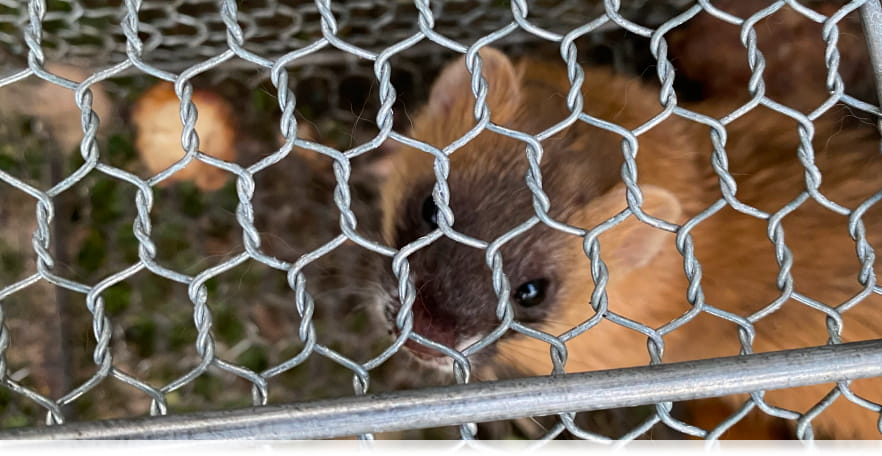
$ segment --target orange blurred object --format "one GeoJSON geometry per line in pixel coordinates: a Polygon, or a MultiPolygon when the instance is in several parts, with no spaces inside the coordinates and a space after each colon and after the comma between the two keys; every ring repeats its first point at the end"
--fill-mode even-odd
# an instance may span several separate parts
{"type": "MultiPolygon", "coordinates": [[[[180,115],[180,102],[171,83],[163,82],[152,87],[140,96],[133,109],[131,119],[136,129],[135,145],[144,163],[152,173],[156,174],[166,169],[186,155],[181,142],[183,127],[180,115]]],[[[230,162],[235,161],[237,154],[235,145],[236,131],[232,106],[217,94],[203,90],[194,90],[192,100],[197,110],[196,132],[199,138],[199,150],[204,154],[230,162]]],[[[175,181],[190,180],[201,190],[212,191],[220,189],[231,176],[229,172],[194,158],[187,166],[168,177],[159,185],[167,185],[175,181]]]]}

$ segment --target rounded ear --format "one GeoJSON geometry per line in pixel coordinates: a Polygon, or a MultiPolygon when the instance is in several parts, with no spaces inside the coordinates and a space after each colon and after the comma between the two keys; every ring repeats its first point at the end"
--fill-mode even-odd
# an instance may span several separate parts
{"type": "MultiPolygon", "coordinates": [[[[465,55],[446,66],[432,87],[428,108],[432,115],[442,117],[446,120],[461,123],[467,126],[463,133],[474,124],[474,115],[475,97],[471,89],[472,76],[467,69],[465,55]]],[[[491,119],[495,124],[504,123],[512,119],[519,107],[520,97],[519,81],[514,66],[509,58],[499,50],[491,47],[484,47],[479,52],[482,64],[481,72],[488,85],[487,104],[491,113],[491,119]]]]}
{"type": "MultiPolygon", "coordinates": [[[[639,220],[632,214],[622,222],[598,236],[605,262],[620,270],[627,271],[645,266],[660,253],[665,242],[673,240],[672,233],[649,225],[639,220]]],[[[623,184],[619,184],[600,197],[595,199],[573,217],[572,224],[586,228],[592,228],[616,215],[627,208],[626,189],[623,184]]],[[[645,213],[666,221],[677,223],[682,214],[680,203],[674,195],[667,190],[656,186],[646,185],[640,187],[643,197],[642,209],[645,213]]]]}

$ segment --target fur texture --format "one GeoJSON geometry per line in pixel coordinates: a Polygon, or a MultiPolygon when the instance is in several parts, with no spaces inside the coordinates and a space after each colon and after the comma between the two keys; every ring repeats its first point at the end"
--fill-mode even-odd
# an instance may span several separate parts
{"type": "MultiPolygon", "coordinates": [[[[497,301],[484,252],[443,238],[408,258],[418,291],[413,320],[418,333],[452,346],[485,335],[498,326],[497,301]]],[[[675,235],[640,222],[633,216],[600,236],[601,254],[609,269],[608,311],[658,329],[690,310],[683,259],[676,247],[675,235]]],[[[780,269],[766,223],[726,207],[691,230],[695,254],[701,265],[704,303],[745,318],[775,301],[782,293],[777,284],[780,269]]],[[[535,207],[523,179],[527,169],[524,143],[486,130],[449,156],[451,202],[457,231],[489,242],[533,216],[535,207]]],[[[620,135],[578,122],[543,141],[542,177],[554,220],[588,230],[628,207],[620,176],[623,159],[620,135]]],[[[708,127],[673,116],[638,136],[637,167],[645,213],[681,225],[721,198],[720,184],[711,164],[712,149],[708,127]]],[[[596,315],[589,302],[595,288],[581,238],[539,224],[502,247],[504,268],[513,288],[541,276],[551,281],[547,297],[538,309],[514,309],[517,321],[558,336],[596,315]]],[[[775,213],[805,190],[805,171],[797,156],[799,141],[794,120],[759,107],[727,127],[729,169],[737,181],[739,201],[775,213]]],[[[862,292],[855,242],[849,235],[847,219],[810,200],[783,218],[785,241],[794,258],[792,273],[795,292],[835,307],[862,292]]],[[[487,100],[493,123],[534,135],[567,118],[566,97],[570,87],[564,65],[528,60],[514,63],[495,49],[482,50],[483,74],[489,85],[487,100]]],[[[871,128],[841,129],[841,119],[832,115],[817,121],[813,144],[816,163],[823,173],[822,194],[851,210],[882,189],[878,136],[871,128]]],[[[385,181],[381,193],[384,213],[383,230],[386,241],[398,248],[432,231],[420,212],[434,185],[433,156],[401,145],[392,156],[394,173],[385,181]]],[[[409,136],[442,149],[474,127],[474,100],[464,59],[447,66],[434,86],[429,104],[415,119],[409,136]]],[[[584,112],[632,130],[660,112],[658,89],[602,69],[585,68],[584,112]]],[[[648,364],[647,335],[604,320],[568,342],[567,371],[582,371],[648,364]]],[[[757,323],[753,351],[760,352],[825,344],[828,336],[824,313],[791,299],[757,323]]],[[[664,335],[664,362],[739,354],[738,325],[702,312],[685,325],[664,335]]],[[[547,374],[552,370],[548,344],[511,332],[474,358],[500,372],[547,374]]],[[[842,397],[812,421],[817,430],[837,438],[878,438],[877,416],[842,397]]],[[[842,341],[856,341],[882,337],[882,297],[873,293],[843,314],[842,341]]],[[[768,403],[805,413],[831,389],[830,385],[767,392],[768,403]]],[[[870,245],[882,245],[882,207],[875,205],[862,217],[870,245]]],[[[882,383],[877,379],[854,381],[852,390],[878,402],[882,383]]],[[[717,101],[689,106],[698,111],[720,110],[717,101]]],[[[743,404],[744,396],[724,399],[732,406],[743,404]]],[[[387,310],[391,316],[398,309],[393,299],[387,310]]],[[[393,296],[396,284],[385,284],[393,296]]]]}

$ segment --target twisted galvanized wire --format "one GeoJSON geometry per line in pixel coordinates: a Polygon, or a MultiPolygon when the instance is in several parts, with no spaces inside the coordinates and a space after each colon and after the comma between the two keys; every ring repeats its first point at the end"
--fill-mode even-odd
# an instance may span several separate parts
{"type": "MultiPolygon", "coordinates": [[[[703,313],[737,324],[742,353],[753,353],[754,324],[792,299],[826,314],[830,343],[841,343],[842,314],[871,294],[882,292],[873,275],[874,255],[861,216],[882,198],[882,191],[850,210],[821,193],[822,172],[816,167],[813,147],[814,121],[838,103],[878,116],[879,108],[845,94],[839,68],[838,23],[868,0],[853,0],[828,17],[792,0],[778,0],[747,18],[734,17],[703,0],[650,26],[633,22],[619,0],[598,2],[595,19],[568,24],[566,15],[544,13],[527,0],[515,0],[501,10],[488,1],[477,1],[482,22],[474,41],[464,39],[465,28],[439,24],[436,20],[445,3],[414,0],[415,18],[397,14],[398,2],[367,2],[385,8],[379,16],[363,16],[358,7],[324,0],[312,2],[265,2],[267,7],[244,10],[234,0],[157,2],[126,0],[121,8],[96,7],[85,1],[69,0],[70,12],[48,11],[44,0],[29,0],[25,9],[1,0],[0,24],[20,27],[23,39],[11,29],[0,27],[0,43],[26,57],[27,67],[0,77],[0,87],[33,77],[70,89],[81,113],[83,165],[52,187],[43,191],[0,169],[0,180],[34,198],[37,224],[32,240],[37,272],[0,290],[0,383],[46,410],[46,424],[64,423],[62,409],[110,378],[141,391],[151,399],[151,415],[166,415],[168,394],[194,382],[212,367],[250,382],[255,406],[268,403],[269,379],[297,367],[312,356],[324,357],[351,371],[355,395],[369,393],[372,372],[393,356],[408,339],[444,353],[453,360],[454,381],[465,384],[473,378],[469,358],[510,331],[548,343],[554,374],[566,373],[567,342],[605,320],[645,335],[651,364],[662,363],[666,336],[703,313]],[[5,354],[13,342],[5,326],[3,299],[42,281],[84,295],[92,317],[94,374],[59,398],[46,397],[10,378],[5,354]],[[186,285],[192,308],[199,362],[180,377],[164,385],[150,385],[115,367],[110,348],[113,341],[101,293],[142,271],[186,285]],[[387,258],[398,283],[397,297],[402,304],[395,321],[400,335],[370,360],[354,360],[322,343],[314,323],[316,301],[307,289],[306,268],[348,242],[387,258]],[[159,263],[152,231],[154,188],[195,160],[235,175],[238,204],[234,215],[242,233],[243,252],[190,277],[159,263]],[[250,260],[285,273],[299,318],[300,352],[260,373],[220,357],[216,352],[207,282],[250,260]],[[99,173],[134,186],[136,215],[131,229],[138,242],[138,261],[90,285],[58,276],[50,247],[55,198],[91,173],[99,173]],[[595,315],[557,337],[515,321],[501,248],[538,224],[582,239],[595,287],[589,301],[595,315]],[[485,337],[460,351],[414,333],[412,311],[416,294],[407,258],[442,237],[483,250],[497,302],[498,327],[485,337]],[[180,105],[182,159],[147,180],[103,162],[96,135],[101,120],[92,109],[91,86],[135,71],[173,83],[180,105]],[[373,151],[390,139],[432,155],[436,182],[431,195],[439,211],[437,230],[399,249],[384,245],[359,232],[350,185],[353,159],[373,151]],[[288,157],[296,146],[331,158],[335,180],[333,200],[339,215],[339,232],[330,241],[288,263],[265,252],[255,221],[255,176],[288,157]],[[652,327],[610,311],[606,290],[609,277],[597,237],[631,216],[659,230],[674,232],[689,286],[686,297],[692,308],[662,326],[652,327]],[[192,78],[210,71],[228,68],[234,64],[260,68],[274,85],[281,117],[278,129],[285,141],[277,150],[246,168],[199,152],[192,78]],[[627,190],[627,209],[591,230],[571,226],[550,216],[552,202],[543,190],[541,142],[579,121],[620,136],[624,161],[620,176],[627,190]],[[451,156],[484,130],[521,142],[529,166],[523,181],[531,193],[535,214],[496,239],[477,239],[456,230],[448,183],[451,156]],[[701,263],[695,254],[691,232],[697,225],[728,206],[751,217],[767,221],[768,237],[777,255],[779,297],[745,318],[713,306],[704,300],[701,263]],[[531,135],[492,123],[487,103],[488,85],[481,72],[480,48],[512,41],[519,32],[531,39],[557,43],[571,86],[566,102],[571,115],[545,130],[531,135]],[[710,127],[713,166],[723,197],[681,225],[645,214],[636,163],[642,135],[675,115],[710,127]],[[349,55],[372,62],[373,76],[378,85],[377,133],[370,139],[345,151],[297,137],[296,99],[291,87],[290,67],[324,61],[330,55],[349,55]],[[431,49],[464,54],[475,102],[473,129],[440,149],[393,130],[393,107],[398,95],[391,81],[391,59],[407,51],[431,49]],[[751,75],[748,85],[751,100],[718,119],[691,111],[678,104],[665,34],[703,12],[740,27],[751,75]],[[619,28],[648,40],[660,85],[659,114],[631,129],[584,113],[581,87],[586,78],[577,60],[577,39],[606,28],[619,28]],[[800,142],[798,157],[804,169],[805,191],[773,214],[739,201],[736,182],[728,167],[726,126],[761,105],[796,120],[800,142]],[[821,303],[795,291],[792,276],[793,256],[786,243],[781,220],[810,199],[847,218],[861,268],[862,292],[840,304],[821,303]],[[765,97],[765,61],[757,43],[756,24],[786,7],[823,26],[829,97],[808,115],[765,97]],[[45,62],[61,57],[86,59],[100,68],[80,84],[47,72],[45,62]],[[99,33],[78,22],[81,17],[118,18],[118,29],[102,36],[101,45],[82,46],[68,41],[99,33]],[[199,18],[178,11],[184,4],[205,6],[213,13],[199,18]],[[198,59],[180,59],[174,48],[184,42],[197,49],[198,59]],[[167,35],[163,32],[183,23],[194,27],[194,36],[167,35]],[[138,18],[147,11],[164,11],[163,18],[144,22],[138,18]],[[61,20],[65,25],[47,36],[44,23],[61,20]],[[371,32],[360,36],[341,32],[360,25],[371,32]],[[258,23],[264,18],[279,19],[269,26],[258,23]],[[395,33],[380,32],[394,23],[395,33]]],[[[843,381],[806,414],[769,405],[757,391],[737,412],[713,429],[705,430],[672,417],[670,403],[659,403],[649,418],[617,438],[633,440],[658,423],[693,436],[715,439],[754,408],[798,423],[798,437],[811,439],[811,421],[840,395],[878,414],[882,406],[853,393],[843,381]]],[[[543,437],[553,438],[565,430],[582,438],[601,440],[611,438],[578,427],[574,414],[563,414],[543,437]]],[[[474,423],[460,426],[462,438],[475,438],[474,423]]],[[[559,9],[571,8],[573,2],[561,2],[559,9]]]]}
{"type": "MultiPolygon", "coordinates": [[[[254,54],[274,61],[294,49],[304,49],[323,37],[323,25],[321,18],[331,11],[338,25],[336,34],[356,46],[376,52],[420,31],[417,16],[422,16],[417,3],[377,0],[325,3],[300,0],[260,0],[241,4],[238,16],[238,33],[254,54]]],[[[215,0],[143,0],[137,10],[150,18],[139,30],[144,38],[141,45],[154,67],[173,72],[180,72],[199,60],[218,55],[228,49],[228,22],[218,11],[215,0]],[[180,52],[181,45],[193,49],[193,55],[184,57],[180,52]]],[[[121,29],[106,30],[95,24],[103,22],[119,22],[126,11],[101,0],[62,0],[63,7],[47,12],[43,21],[54,25],[43,37],[46,57],[51,61],[61,59],[74,64],[105,65],[117,62],[127,55],[125,31],[121,29]]],[[[436,24],[437,36],[445,36],[451,42],[462,40],[497,29],[512,20],[507,7],[490,0],[448,0],[435,3],[435,15],[450,15],[450,11],[461,11],[457,21],[446,20],[436,24]]],[[[0,44],[21,55],[27,50],[18,32],[28,26],[29,18],[24,2],[5,0],[0,2],[0,44]]],[[[547,12],[530,19],[541,26],[561,30],[578,26],[586,7],[584,2],[569,0],[555,3],[531,0],[547,12]]],[[[686,4],[686,0],[675,0],[662,3],[640,0],[627,4],[628,12],[640,11],[643,16],[656,23],[663,21],[671,8],[686,4]]],[[[340,58],[327,54],[312,54],[291,62],[293,66],[329,61],[340,58]]],[[[252,61],[230,62],[245,67],[252,61]]],[[[431,46],[423,46],[424,51],[432,51],[431,46]]],[[[595,12],[601,10],[595,6],[590,6],[595,12]]]]}

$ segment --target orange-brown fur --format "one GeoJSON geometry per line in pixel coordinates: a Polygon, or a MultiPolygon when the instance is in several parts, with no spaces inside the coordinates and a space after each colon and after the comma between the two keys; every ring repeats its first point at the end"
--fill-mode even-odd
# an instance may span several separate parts
{"type": "MultiPolygon", "coordinates": [[[[786,5],[755,24],[756,43],[766,65],[762,73],[766,97],[804,111],[815,108],[828,97],[825,86],[828,70],[825,61],[825,49],[827,45],[823,38],[823,25],[813,21],[786,5]]],[[[748,50],[740,39],[741,27],[723,21],[706,12],[701,13],[667,35],[670,55],[678,70],[678,78],[688,78],[701,84],[705,96],[724,96],[729,102],[749,99],[748,83],[752,74],[748,61],[748,50]]],[[[872,72],[867,68],[868,57],[861,25],[856,13],[851,13],[837,23],[838,35],[837,47],[841,59],[838,69],[847,93],[869,101],[874,98],[872,72]]],[[[768,0],[720,0],[712,2],[714,7],[743,19],[749,18],[772,3],[768,0]]],[[[828,17],[834,15],[846,1],[828,1],[823,3],[813,2],[812,8],[828,17]]]]}
{"type": "MultiPolygon", "coordinates": [[[[675,247],[674,235],[644,226],[632,218],[600,236],[601,253],[609,268],[609,310],[655,329],[690,310],[682,257],[675,247]],[[648,239],[657,239],[664,244],[642,261],[634,261],[634,248],[650,245],[648,239]]],[[[773,245],[766,236],[767,223],[726,208],[694,228],[695,254],[702,266],[705,303],[745,317],[781,295],[775,281],[779,270],[773,245]]],[[[639,137],[638,180],[645,194],[644,210],[679,225],[720,198],[719,183],[710,166],[711,146],[707,127],[672,117],[639,137]],[[679,204],[674,207],[664,195],[672,195],[679,204]]],[[[766,211],[776,211],[805,188],[803,167],[797,159],[796,123],[761,106],[729,126],[727,147],[731,172],[739,183],[738,199],[766,211]]],[[[847,231],[847,220],[809,201],[784,219],[785,239],[794,256],[793,279],[797,291],[834,307],[861,290],[854,244],[847,231]]],[[[482,54],[490,90],[488,100],[493,122],[538,132],[566,117],[565,96],[570,87],[564,66],[526,60],[510,68],[505,58],[488,51],[482,54]]],[[[878,153],[878,136],[870,129],[841,130],[839,120],[830,116],[818,122],[814,144],[816,162],[824,174],[822,193],[851,209],[882,188],[882,158],[878,153]]],[[[585,112],[631,129],[660,112],[657,89],[604,70],[585,68],[585,112]]],[[[438,147],[447,146],[474,125],[471,96],[461,60],[447,68],[433,90],[433,101],[445,96],[445,110],[431,104],[416,118],[410,136],[438,147]]],[[[595,327],[569,341],[567,371],[582,371],[648,364],[645,335],[603,320],[595,327]]],[[[553,246],[550,253],[570,271],[558,300],[564,306],[539,328],[557,336],[594,315],[589,299],[594,288],[581,238],[573,236],[567,245],[553,246]]],[[[757,322],[753,351],[760,352],[825,344],[828,337],[823,314],[791,299],[778,311],[757,322]]],[[[665,336],[664,362],[739,354],[737,325],[704,313],[665,336]]],[[[382,191],[385,234],[391,231],[398,204],[414,181],[432,178],[432,156],[403,147],[393,158],[398,172],[387,180],[382,191]]],[[[491,180],[495,171],[517,158],[494,152],[511,139],[485,131],[451,156],[451,171],[491,180]]],[[[879,438],[875,415],[841,398],[813,421],[819,431],[837,438],[879,438]]],[[[516,337],[498,342],[497,361],[526,374],[548,374],[551,369],[548,345],[532,338],[516,337]]],[[[854,341],[882,337],[882,300],[876,293],[844,314],[843,341],[854,341]]],[[[588,230],[627,206],[620,187],[568,214],[565,222],[588,230]]],[[[768,403],[804,413],[832,388],[828,385],[767,392],[768,403]]],[[[619,137],[579,123],[561,135],[573,135],[587,147],[603,147],[619,152],[619,137]]],[[[871,245],[882,245],[882,209],[877,204],[863,218],[871,245]]],[[[880,402],[880,380],[854,381],[853,391],[880,402]]],[[[554,149],[557,136],[543,142],[548,160],[567,166],[554,149]]],[[[718,106],[699,104],[690,108],[714,110],[718,106]]],[[[733,405],[743,403],[744,396],[726,399],[733,405]]],[[[572,201],[552,201],[552,207],[566,205],[572,201]]]]}

